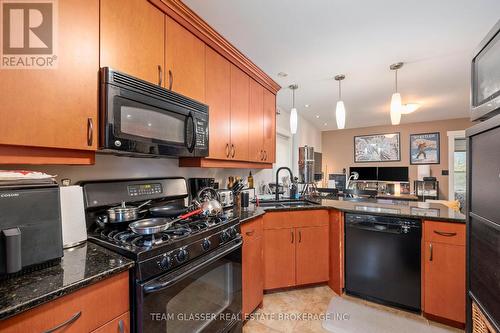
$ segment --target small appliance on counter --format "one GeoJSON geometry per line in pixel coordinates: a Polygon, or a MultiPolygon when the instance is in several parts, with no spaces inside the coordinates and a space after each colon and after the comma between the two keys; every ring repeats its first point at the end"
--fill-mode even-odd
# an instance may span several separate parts
{"type": "Polygon", "coordinates": [[[43,268],[58,263],[63,255],[62,235],[59,186],[53,182],[23,180],[21,184],[14,182],[0,182],[0,250],[0,279],[21,273],[43,268]]]}
{"type": "Polygon", "coordinates": [[[234,198],[232,190],[226,189],[218,189],[217,192],[219,195],[219,200],[223,208],[229,208],[233,206],[234,202],[234,198]]]}
{"type": "Polygon", "coordinates": [[[87,235],[85,217],[83,192],[81,186],[62,186],[60,189],[61,215],[62,221],[62,227],[63,247],[66,248],[73,247],[81,244],[87,240],[87,235]]]}

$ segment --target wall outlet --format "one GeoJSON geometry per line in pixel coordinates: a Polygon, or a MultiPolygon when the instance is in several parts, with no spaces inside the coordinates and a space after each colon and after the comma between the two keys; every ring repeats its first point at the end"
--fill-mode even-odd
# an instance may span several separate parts
{"type": "Polygon", "coordinates": [[[442,175],[444,176],[448,176],[449,174],[449,170],[442,170],[442,175]]]}

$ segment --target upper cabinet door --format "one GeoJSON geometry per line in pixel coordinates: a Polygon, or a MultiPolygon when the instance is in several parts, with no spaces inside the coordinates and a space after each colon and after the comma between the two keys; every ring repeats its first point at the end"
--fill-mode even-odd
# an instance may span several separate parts
{"type": "Polygon", "coordinates": [[[231,118],[230,105],[230,91],[231,87],[230,78],[230,62],[212,49],[207,47],[206,52],[206,103],[209,107],[209,157],[217,159],[228,159],[230,152],[230,122],[231,118]]]}
{"type": "Polygon", "coordinates": [[[131,75],[156,84],[162,84],[164,80],[164,14],[146,0],[101,0],[100,66],[104,67],[108,66],[131,75]]]}
{"type": "Polygon", "coordinates": [[[263,100],[264,96],[264,88],[254,80],[250,79],[249,115],[249,120],[248,124],[249,128],[249,161],[263,162],[265,156],[263,146],[264,114],[264,104],[263,100]]]}
{"type": "Polygon", "coordinates": [[[0,109],[0,144],[36,147],[62,148],[84,150],[95,150],[97,146],[97,129],[99,46],[99,0],[94,0],[59,1],[58,15],[57,68],[40,70],[32,69],[21,69],[1,70],[0,109]]]}
{"type": "Polygon", "coordinates": [[[274,163],[276,154],[275,155],[276,145],[276,96],[272,93],[266,89],[263,89],[264,93],[263,103],[264,107],[263,114],[263,127],[264,125],[263,137],[264,162],[269,163],[274,163]]]}
{"type": "Polygon", "coordinates": [[[201,102],[205,102],[205,44],[193,34],[171,18],[166,15],[166,58],[167,78],[165,82],[165,87],[201,102]]]}
{"type": "Polygon", "coordinates": [[[249,159],[248,143],[249,137],[248,127],[249,115],[249,91],[250,77],[245,73],[235,66],[231,64],[231,145],[231,151],[230,155],[232,159],[246,161],[249,159]]]}

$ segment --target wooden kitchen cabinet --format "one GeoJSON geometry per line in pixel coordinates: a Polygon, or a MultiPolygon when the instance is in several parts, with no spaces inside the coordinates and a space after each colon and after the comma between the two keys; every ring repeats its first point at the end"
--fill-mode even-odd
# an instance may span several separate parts
{"type": "Polygon", "coordinates": [[[265,155],[264,150],[264,88],[254,80],[250,78],[249,111],[248,123],[249,139],[248,143],[249,157],[250,161],[260,162],[264,160],[265,155]]]}
{"type": "Polygon", "coordinates": [[[249,116],[249,89],[250,79],[248,75],[234,65],[231,65],[231,96],[230,100],[231,114],[231,148],[230,157],[235,160],[245,161],[249,161],[248,141],[249,143],[249,128],[248,124],[249,116]]]}
{"type": "Polygon", "coordinates": [[[242,260],[242,288],[243,314],[248,315],[254,311],[263,301],[264,280],[263,245],[263,229],[262,231],[263,218],[259,217],[249,222],[244,223],[241,227],[241,231],[243,239],[242,260]]]}
{"type": "Polygon", "coordinates": [[[330,210],[329,215],[329,251],[330,255],[329,270],[329,286],[337,295],[342,295],[344,287],[344,222],[343,218],[344,216],[343,212],[336,210],[330,210]]]}
{"type": "MultiPolygon", "coordinates": [[[[163,84],[165,75],[164,62],[165,42],[164,13],[145,0],[100,0],[100,67],[108,66],[114,69],[150,82],[154,84],[163,84]]],[[[96,65],[94,72],[98,69],[96,65]]]]}
{"type": "Polygon", "coordinates": [[[129,273],[126,271],[97,283],[81,289],[75,292],[44,304],[8,319],[0,321],[0,332],[5,333],[32,332],[44,332],[52,329],[74,317],[75,319],[59,330],[66,333],[77,332],[119,332],[118,327],[121,319],[124,323],[124,332],[129,332],[129,273]]]}
{"type": "Polygon", "coordinates": [[[89,164],[93,163],[98,140],[98,92],[99,46],[99,0],[75,0],[58,2],[58,13],[57,68],[39,70],[35,69],[1,70],[0,109],[0,163],[15,164],[23,163],[30,164],[89,164]]]}
{"type": "Polygon", "coordinates": [[[264,88],[263,93],[263,121],[264,125],[263,138],[264,162],[269,163],[274,163],[276,160],[276,95],[272,93],[268,90],[264,88]]]}
{"type": "Polygon", "coordinates": [[[465,323],[466,299],[466,259],[465,236],[465,225],[461,224],[430,221],[424,221],[424,243],[423,260],[424,264],[423,271],[423,311],[425,315],[437,320],[442,319],[458,323],[465,323]]]}
{"type": "Polygon", "coordinates": [[[296,284],[300,285],[320,282],[329,280],[329,247],[328,232],[329,228],[327,224],[326,226],[299,228],[295,230],[297,242],[296,245],[296,284]]]}
{"type": "Polygon", "coordinates": [[[325,282],[329,280],[329,227],[328,212],[324,210],[316,210],[312,211],[296,211],[267,213],[264,217],[264,260],[265,264],[264,289],[274,289],[306,284],[325,282]]]}
{"type": "Polygon", "coordinates": [[[295,238],[295,231],[293,228],[283,229],[264,230],[264,270],[265,274],[264,279],[264,289],[273,289],[293,286],[296,285],[295,269],[296,265],[295,238]]]}
{"type": "Polygon", "coordinates": [[[230,72],[231,63],[211,48],[206,48],[206,79],[208,84],[206,86],[206,102],[209,107],[209,154],[210,158],[219,159],[229,159],[230,145],[231,116],[230,103],[230,93],[231,85],[230,80],[231,76],[230,72]]]}
{"type": "Polygon", "coordinates": [[[166,67],[166,74],[165,87],[193,99],[201,102],[205,102],[205,91],[206,83],[211,84],[206,80],[205,63],[205,43],[170,17],[165,15],[166,43],[165,42],[166,67]]]}

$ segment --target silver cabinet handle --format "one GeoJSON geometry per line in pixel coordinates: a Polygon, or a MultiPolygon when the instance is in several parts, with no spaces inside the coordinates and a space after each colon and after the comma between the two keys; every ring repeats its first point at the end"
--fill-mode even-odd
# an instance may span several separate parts
{"type": "Polygon", "coordinates": [[[231,157],[234,158],[235,156],[235,148],[234,144],[231,144],[232,150],[231,157]]]}
{"type": "Polygon", "coordinates": [[[455,232],[445,232],[434,230],[434,234],[435,233],[441,236],[448,237],[452,237],[457,235],[457,233],[455,232]]]}
{"type": "Polygon", "coordinates": [[[119,333],[124,333],[125,331],[125,327],[124,322],[123,320],[119,320],[118,325],[118,327],[119,333]]]}
{"type": "Polygon", "coordinates": [[[291,243],[294,243],[294,232],[292,229],[291,234],[291,243]]]}
{"type": "Polygon", "coordinates": [[[301,243],[301,232],[299,229],[299,241],[297,242],[301,243]]]}
{"type": "Polygon", "coordinates": [[[260,152],[260,159],[261,161],[264,160],[264,152],[262,149],[260,152]]]}
{"type": "Polygon", "coordinates": [[[264,151],[264,160],[267,160],[267,151],[264,151]]]}
{"type": "Polygon", "coordinates": [[[430,252],[429,261],[433,261],[433,246],[431,242],[429,245],[430,252]]]}
{"type": "Polygon", "coordinates": [[[171,70],[168,71],[169,77],[169,85],[168,89],[171,90],[172,90],[173,84],[173,74],[171,70]]]}
{"type": "Polygon", "coordinates": [[[158,85],[161,86],[162,86],[163,80],[163,75],[162,66],[160,65],[158,65],[159,82],[158,85]]]}
{"type": "Polygon", "coordinates": [[[230,154],[230,150],[229,143],[228,144],[227,142],[225,151],[226,153],[226,157],[228,158],[230,154]]]}
{"type": "Polygon", "coordinates": [[[87,121],[87,144],[88,146],[92,146],[93,144],[93,133],[94,131],[93,120],[92,118],[88,118],[87,121]]]}
{"type": "Polygon", "coordinates": [[[55,332],[60,329],[65,327],[73,323],[78,319],[79,319],[82,313],[80,310],[79,312],[75,313],[72,317],[60,324],[48,330],[44,331],[44,333],[50,333],[55,332]]]}

